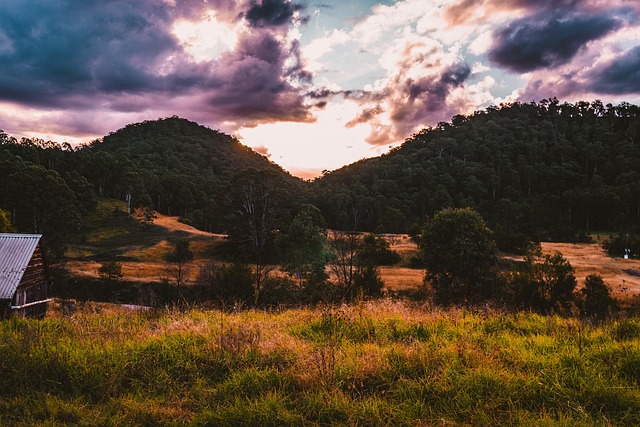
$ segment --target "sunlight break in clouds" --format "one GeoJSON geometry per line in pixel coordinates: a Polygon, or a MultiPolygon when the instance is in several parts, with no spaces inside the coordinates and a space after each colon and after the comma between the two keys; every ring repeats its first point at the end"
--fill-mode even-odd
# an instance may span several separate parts
{"type": "Polygon", "coordinates": [[[510,0],[395,0],[313,1],[309,0],[121,0],[109,2],[52,2],[48,0],[13,0],[0,3],[0,128],[16,137],[33,136],[78,142],[92,140],[133,122],[177,115],[241,137],[244,143],[270,155],[270,159],[305,177],[383,152],[424,127],[506,101],[528,101],[551,97],[566,101],[601,99],[604,103],[640,102],[640,2],[624,0],[510,0]]]}
{"type": "Polygon", "coordinates": [[[237,34],[240,30],[238,25],[232,26],[217,20],[215,11],[210,10],[205,13],[204,19],[199,21],[177,20],[173,26],[173,32],[180,41],[186,51],[198,62],[206,61],[210,61],[219,57],[221,53],[233,50],[238,42],[238,38],[237,34]]]}

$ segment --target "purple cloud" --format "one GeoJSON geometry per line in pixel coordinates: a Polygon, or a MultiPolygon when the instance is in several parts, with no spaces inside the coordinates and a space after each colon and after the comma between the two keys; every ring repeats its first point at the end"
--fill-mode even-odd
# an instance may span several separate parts
{"type": "Polygon", "coordinates": [[[116,112],[144,111],[160,104],[186,115],[191,111],[207,110],[209,121],[232,121],[251,124],[273,120],[311,121],[310,106],[305,105],[303,90],[291,83],[310,84],[311,76],[305,69],[297,43],[284,42],[288,24],[300,6],[285,1],[269,0],[247,4],[226,0],[207,3],[200,0],[175,0],[174,4],[153,0],[133,0],[65,2],[51,2],[47,0],[17,0],[0,4],[0,100],[38,108],[83,111],[90,106],[116,112]],[[196,21],[206,18],[207,8],[215,8],[216,17],[232,24],[245,16],[249,23],[261,27],[242,34],[235,49],[211,60],[198,62],[189,54],[173,32],[173,24],[180,19],[196,21]],[[199,105],[176,99],[181,97],[205,103],[199,105]],[[237,14],[244,6],[246,13],[237,14]]]}
{"type": "Polygon", "coordinates": [[[640,46],[636,46],[593,72],[589,76],[589,83],[596,93],[615,94],[640,93],[640,46]]]}
{"type": "Polygon", "coordinates": [[[516,72],[527,72],[542,68],[555,67],[569,62],[586,43],[598,39],[618,28],[621,23],[616,19],[606,14],[587,16],[576,15],[564,16],[557,14],[550,17],[541,14],[520,19],[495,32],[493,45],[489,53],[489,57],[495,64],[516,72]]]}
{"type": "Polygon", "coordinates": [[[448,96],[452,90],[462,85],[470,75],[471,71],[469,66],[464,63],[457,63],[442,71],[440,76],[417,79],[408,79],[398,84],[391,98],[391,118],[397,128],[400,135],[407,135],[416,124],[433,121],[434,118],[440,119],[443,114],[447,114],[446,104],[448,96]]]}

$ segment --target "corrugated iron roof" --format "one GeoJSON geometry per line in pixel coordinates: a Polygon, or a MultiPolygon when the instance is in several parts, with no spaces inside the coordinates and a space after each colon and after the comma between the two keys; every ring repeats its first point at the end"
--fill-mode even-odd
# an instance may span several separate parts
{"type": "Polygon", "coordinates": [[[42,235],[38,234],[16,234],[0,233],[0,299],[11,299],[17,288],[42,235]]]}

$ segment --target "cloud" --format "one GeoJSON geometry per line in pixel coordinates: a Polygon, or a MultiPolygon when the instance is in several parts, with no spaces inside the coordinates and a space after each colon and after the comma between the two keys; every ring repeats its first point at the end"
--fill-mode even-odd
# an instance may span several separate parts
{"type": "Polygon", "coordinates": [[[636,46],[620,55],[598,69],[589,74],[589,83],[595,92],[609,94],[640,93],[640,46],[636,46]]]}
{"type": "Polygon", "coordinates": [[[238,49],[223,56],[219,65],[214,72],[215,79],[212,83],[213,88],[208,97],[212,113],[216,114],[217,109],[224,111],[228,117],[240,120],[250,119],[253,124],[285,119],[296,121],[313,121],[309,107],[305,105],[303,94],[283,77],[289,72],[294,74],[296,70],[286,69],[284,62],[289,57],[282,42],[267,32],[252,32],[239,41],[238,49]]]}
{"type": "Polygon", "coordinates": [[[178,0],[163,2],[152,0],[133,0],[66,2],[51,2],[47,0],[16,0],[0,4],[0,61],[3,65],[0,75],[0,100],[27,107],[84,114],[90,109],[112,116],[122,112],[144,113],[171,110],[185,116],[197,116],[206,123],[232,123],[249,126],[274,120],[312,121],[312,116],[302,94],[312,79],[301,58],[297,40],[287,37],[293,14],[302,7],[289,2],[271,0],[249,4],[226,0],[207,3],[201,0],[178,0]],[[193,51],[175,34],[176,22],[205,22],[214,17],[216,24],[235,31],[236,42],[217,51],[209,58],[194,58],[193,51]],[[247,14],[237,12],[244,8],[247,14]]]}
{"type": "Polygon", "coordinates": [[[345,127],[351,128],[359,124],[365,123],[369,122],[384,111],[382,107],[378,105],[378,106],[371,108],[365,109],[359,113],[357,117],[350,121],[346,123],[345,127]]]}
{"type": "Polygon", "coordinates": [[[272,156],[269,152],[269,148],[263,145],[259,145],[261,146],[256,146],[252,147],[253,150],[258,153],[268,158],[269,158],[272,156]]]}
{"type": "Polygon", "coordinates": [[[263,27],[280,26],[288,24],[291,20],[295,13],[303,8],[301,5],[282,0],[261,0],[260,2],[253,1],[250,8],[246,14],[246,18],[252,27],[263,27]]]}
{"type": "Polygon", "coordinates": [[[390,95],[390,116],[400,135],[405,135],[412,131],[416,125],[450,118],[447,107],[447,99],[449,95],[455,88],[460,87],[471,74],[471,68],[466,63],[456,63],[443,70],[439,76],[405,80],[396,82],[390,95]],[[443,114],[448,114],[444,118],[443,114]]]}
{"type": "Polygon", "coordinates": [[[482,0],[462,0],[458,3],[452,4],[445,9],[445,16],[448,22],[454,25],[458,25],[466,22],[471,20],[479,6],[482,2],[482,0]]]}
{"type": "Polygon", "coordinates": [[[621,23],[616,19],[606,14],[586,16],[578,15],[564,16],[557,14],[550,17],[539,15],[531,16],[517,20],[494,33],[493,44],[488,55],[493,62],[498,65],[516,72],[528,72],[541,68],[556,67],[570,61],[585,44],[600,38],[618,28],[621,23]]]}

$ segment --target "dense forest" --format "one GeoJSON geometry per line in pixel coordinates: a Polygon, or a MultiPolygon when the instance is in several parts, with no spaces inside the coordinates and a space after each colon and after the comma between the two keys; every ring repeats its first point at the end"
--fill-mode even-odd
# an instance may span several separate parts
{"type": "Polygon", "coordinates": [[[410,226],[446,207],[472,207],[483,215],[498,234],[507,237],[519,233],[533,239],[575,240],[582,234],[598,230],[630,232],[640,225],[640,108],[625,103],[615,106],[595,102],[559,103],[556,99],[527,104],[514,103],[479,111],[469,116],[455,116],[450,123],[442,123],[413,135],[403,145],[380,157],[361,161],[326,174],[312,184],[316,202],[331,225],[392,232],[406,231],[410,226]]]}
{"type": "Polygon", "coordinates": [[[532,103],[514,103],[488,108],[468,116],[459,116],[413,135],[401,146],[380,157],[354,163],[307,183],[294,177],[269,160],[222,133],[176,117],[129,125],[96,141],[78,147],[34,139],[19,140],[0,131],[0,220],[0,227],[19,231],[44,233],[52,248],[63,248],[66,233],[81,225],[83,216],[94,208],[96,197],[107,196],[128,200],[132,208],[141,207],[180,217],[203,230],[240,233],[247,210],[269,213],[269,229],[284,229],[304,203],[318,206],[330,229],[403,232],[419,229],[423,221],[445,207],[472,207],[486,219],[503,246],[518,246],[520,241],[546,239],[577,240],[594,230],[634,233],[640,224],[640,107],[627,104],[612,106],[596,102],[561,103],[555,99],[532,103]]]}

